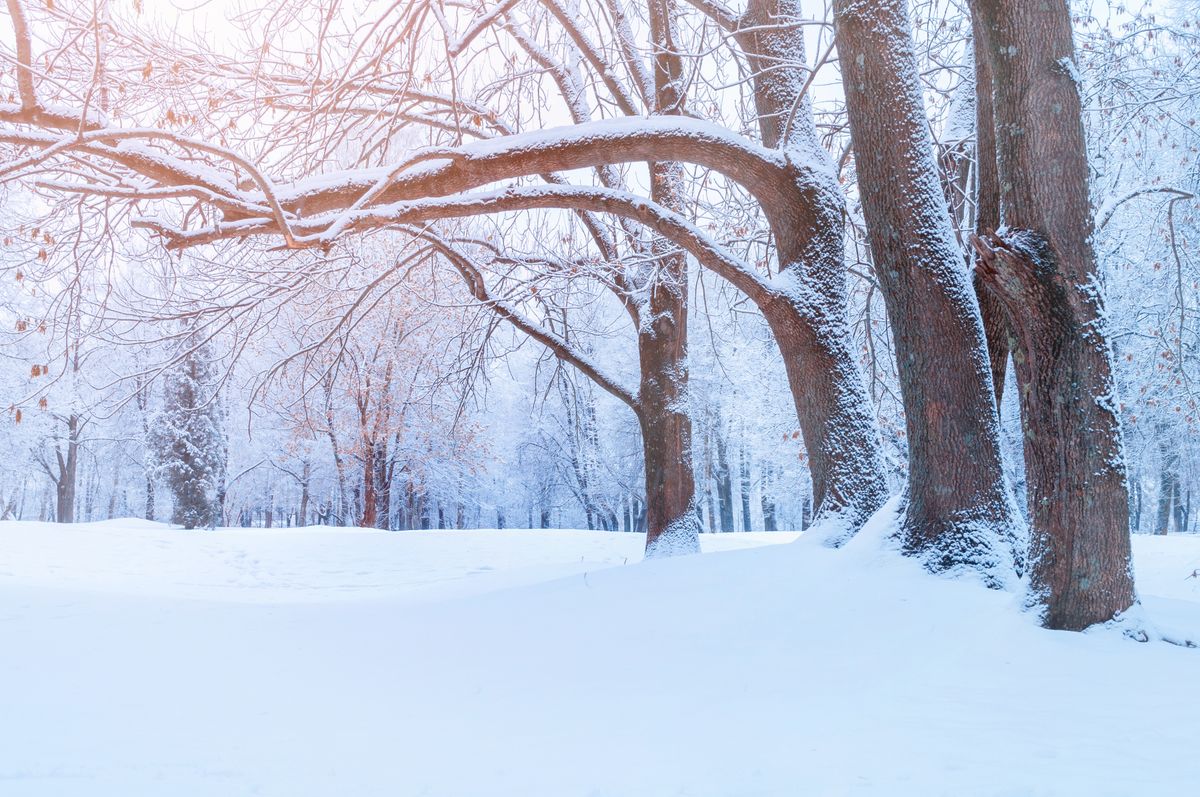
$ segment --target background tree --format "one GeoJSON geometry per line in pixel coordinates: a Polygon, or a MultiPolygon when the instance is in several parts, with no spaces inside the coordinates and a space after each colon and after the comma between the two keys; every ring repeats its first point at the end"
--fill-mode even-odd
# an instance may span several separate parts
{"type": "Polygon", "coordinates": [[[193,334],[184,338],[186,349],[163,377],[163,406],[156,418],[154,427],[159,471],[170,491],[173,503],[171,521],[188,529],[216,526],[221,520],[220,493],[225,479],[226,457],[222,418],[216,390],[218,371],[208,344],[193,334]]]}

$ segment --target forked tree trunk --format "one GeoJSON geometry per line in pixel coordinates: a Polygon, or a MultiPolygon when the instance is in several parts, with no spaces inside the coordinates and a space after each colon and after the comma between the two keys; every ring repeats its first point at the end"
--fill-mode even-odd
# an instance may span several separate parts
{"type": "Polygon", "coordinates": [[[1066,0],[973,0],[992,70],[1003,237],[980,241],[981,275],[1003,300],[1016,341],[1015,367],[1023,415],[1026,468],[1031,520],[1031,597],[1040,606],[1046,627],[1076,630],[1110,620],[1134,604],[1129,531],[1128,490],[1115,398],[1110,346],[1094,248],[1086,149],[1070,12],[1066,0]]]}
{"type": "Polygon", "coordinates": [[[932,150],[905,0],[834,0],[835,28],[860,194],[876,270],[893,330],[909,450],[909,482],[902,532],[902,547],[935,571],[963,568],[978,570],[995,586],[1007,582],[1013,573],[1018,523],[1016,509],[1004,483],[999,443],[999,428],[983,327],[961,251],[957,245],[932,150]]]}

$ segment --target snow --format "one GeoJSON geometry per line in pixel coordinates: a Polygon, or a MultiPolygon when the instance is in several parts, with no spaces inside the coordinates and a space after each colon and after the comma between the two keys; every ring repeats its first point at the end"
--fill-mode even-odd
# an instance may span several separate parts
{"type": "MultiPolygon", "coordinates": [[[[412,531],[396,533],[350,528],[224,529],[188,532],[144,520],[128,519],[71,525],[0,522],[0,588],[27,587],[138,596],[149,599],[178,599],[246,603],[303,603],[371,599],[410,602],[468,595],[642,560],[644,540],[641,535],[581,531],[537,530],[412,531]]],[[[757,532],[703,536],[703,550],[718,551],[792,541],[796,534],[757,532]]]]}
{"type": "MultiPolygon", "coordinates": [[[[1200,652],[1158,642],[1139,644],[1111,631],[1077,634],[1044,631],[1018,609],[1019,595],[928,575],[884,541],[891,517],[886,510],[842,550],[829,550],[789,534],[703,535],[706,554],[638,563],[641,540],[633,535],[556,531],[381,532],[311,529],[184,532],[135,520],[66,527],[32,523],[0,523],[0,795],[86,795],[620,795],[1135,795],[1191,793],[1200,774],[1195,748],[1200,712],[1200,652]]],[[[1200,637],[1200,579],[1187,578],[1200,564],[1200,537],[1138,538],[1134,540],[1139,586],[1149,618],[1180,636],[1200,637]]]]}

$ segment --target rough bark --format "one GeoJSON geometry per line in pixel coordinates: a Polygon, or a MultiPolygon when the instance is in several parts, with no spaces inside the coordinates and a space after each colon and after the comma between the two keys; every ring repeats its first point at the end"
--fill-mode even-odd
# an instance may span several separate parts
{"type": "MultiPolygon", "coordinates": [[[[992,72],[989,59],[985,50],[978,15],[972,13],[976,109],[975,173],[976,177],[975,202],[975,230],[977,235],[992,233],[1001,226],[1000,189],[997,169],[992,86],[992,72]]],[[[1011,334],[1005,313],[999,299],[976,274],[974,278],[974,285],[984,327],[998,412],[1001,405],[1011,346],[1011,334]]]]}
{"type": "MultiPolygon", "coordinates": [[[[692,426],[686,410],[688,378],[687,351],[688,284],[686,255],[657,236],[652,245],[659,258],[660,271],[650,289],[647,306],[643,308],[637,334],[640,367],[639,418],[642,433],[648,526],[646,540],[646,556],[698,552],[700,525],[696,515],[691,446],[692,426]]],[[[684,109],[684,76],[681,57],[675,50],[673,0],[648,0],[651,39],[654,45],[653,72],[656,115],[680,115],[684,109]]],[[[680,190],[683,169],[679,163],[657,161],[650,164],[651,200],[673,211],[683,208],[680,190]]]]}
{"type": "Polygon", "coordinates": [[[835,27],[860,194],[875,267],[893,330],[909,450],[909,482],[902,531],[902,547],[935,571],[965,568],[980,571],[991,584],[1004,584],[1013,574],[1017,515],[1004,483],[999,444],[999,427],[981,318],[940,185],[928,131],[908,16],[903,0],[835,0],[835,27]]]}
{"type": "Polygon", "coordinates": [[[972,6],[979,19],[993,76],[997,160],[1004,228],[999,237],[980,241],[982,275],[1003,300],[1016,341],[1015,368],[1021,401],[1031,522],[1031,595],[1047,627],[1074,630],[1110,620],[1134,604],[1129,530],[1128,491],[1098,268],[1091,240],[1093,229],[1085,139],[1069,6],[1062,0],[975,0],[972,6]]]}
{"type": "Polygon", "coordinates": [[[750,0],[735,34],[754,74],[754,95],[763,145],[784,150],[797,174],[796,191],[787,200],[762,203],[775,240],[781,274],[775,289],[755,299],[773,332],[783,358],[809,462],[817,519],[830,521],[826,543],[837,546],[847,539],[886,501],[888,492],[878,425],[853,348],[849,327],[843,232],[844,201],[831,158],[819,141],[806,89],[810,74],[806,65],[800,0],[750,0]]]}

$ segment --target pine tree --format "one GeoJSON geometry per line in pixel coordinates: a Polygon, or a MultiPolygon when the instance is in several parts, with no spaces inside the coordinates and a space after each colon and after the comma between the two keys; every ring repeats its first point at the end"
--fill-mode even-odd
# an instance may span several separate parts
{"type": "Polygon", "coordinates": [[[168,486],[173,499],[172,522],[188,529],[215,526],[220,518],[219,490],[224,481],[226,454],[221,410],[216,393],[216,368],[211,349],[206,343],[197,345],[193,335],[187,338],[187,351],[165,376],[163,409],[159,412],[154,433],[159,464],[158,471],[168,486]]]}

